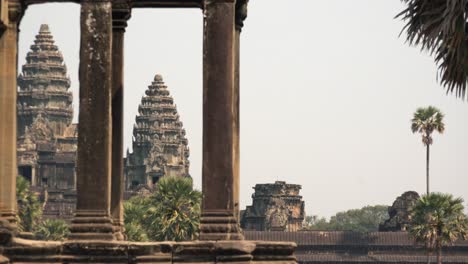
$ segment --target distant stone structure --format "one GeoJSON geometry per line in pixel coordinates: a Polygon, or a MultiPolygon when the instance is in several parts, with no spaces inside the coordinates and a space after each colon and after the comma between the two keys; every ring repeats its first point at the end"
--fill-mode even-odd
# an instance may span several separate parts
{"type": "Polygon", "coordinates": [[[299,194],[302,185],[291,184],[281,181],[277,181],[272,184],[257,184],[254,188],[255,192],[252,196],[253,200],[252,206],[247,206],[246,210],[241,212],[241,226],[244,230],[267,231],[297,231],[301,229],[305,217],[304,206],[304,202],[299,194]]]}
{"type": "Polygon", "coordinates": [[[401,196],[397,197],[393,204],[388,211],[390,218],[383,223],[379,227],[379,231],[394,231],[392,232],[401,231],[406,231],[411,219],[410,216],[410,210],[414,205],[420,197],[418,193],[413,191],[409,191],[402,194],[401,196]]]}
{"type": "Polygon", "coordinates": [[[45,203],[44,217],[52,217],[70,218],[74,212],[76,197],[76,173],[75,166],[78,136],[77,125],[72,123],[73,115],[72,94],[70,90],[70,80],[67,74],[67,68],[63,61],[63,56],[55,44],[47,24],[43,24],[26,58],[26,63],[22,68],[22,73],[18,76],[17,111],[18,122],[17,131],[17,153],[18,173],[30,181],[33,189],[41,193],[45,203]]]}
{"type": "Polygon", "coordinates": [[[173,99],[164,83],[161,75],[156,75],[152,83],[145,92],[138,109],[139,114],[136,118],[136,122],[133,129],[133,138],[132,142],[133,150],[131,154],[127,149],[127,153],[124,163],[125,186],[127,191],[141,193],[147,193],[161,177],[168,176],[185,177],[189,177],[189,153],[188,142],[185,135],[186,133],[182,123],[179,119],[176,106],[173,99]]]}

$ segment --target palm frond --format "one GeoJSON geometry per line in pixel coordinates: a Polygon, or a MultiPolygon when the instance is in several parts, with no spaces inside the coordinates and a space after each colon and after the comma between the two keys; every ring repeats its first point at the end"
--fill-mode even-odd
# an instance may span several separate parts
{"type": "Polygon", "coordinates": [[[435,55],[435,61],[438,66],[438,77],[442,85],[446,87],[448,93],[455,93],[457,97],[466,98],[468,82],[468,0],[401,0],[408,6],[396,16],[407,22],[401,31],[407,33],[406,40],[411,45],[421,45],[421,50],[426,50],[435,55]]]}

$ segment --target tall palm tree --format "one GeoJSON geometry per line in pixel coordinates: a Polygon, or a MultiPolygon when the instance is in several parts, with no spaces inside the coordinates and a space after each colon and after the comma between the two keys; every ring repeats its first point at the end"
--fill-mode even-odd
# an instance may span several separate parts
{"type": "Polygon", "coordinates": [[[455,92],[458,97],[465,97],[468,84],[468,0],[401,0],[408,6],[400,13],[396,16],[407,22],[402,31],[406,31],[407,35],[407,40],[410,44],[421,45],[422,49],[426,50],[435,55],[435,60],[438,65],[440,82],[446,87],[448,92],[455,92]]]}
{"type": "Polygon", "coordinates": [[[435,130],[440,133],[443,133],[445,129],[445,125],[443,121],[444,115],[437,107],[430,106],[426,108],[418,108],[414,114],[414,116],[411,122],[411,129],[413,133],[422,133],[422,141],[426,148],[426,184],[427,194],[429,194],[429,166],[430,150],[430,146],[433,142],[432,134],[435,130]]]}
{"type": "Polygon", "coordinates": [[[431,193],[421,197],[411,210],[411,215],[410,234],[416,241],[424,243],[428,250],[428,263],[430,263],[430,257],[429,252],[435,249],[437,252],[437,263],[442,264],[442,247],[452,243],[459,239],[466,239],[468,234],[468,222],[466,217],[463,212],[464,211],[463,198],[454,198],[451,194],[431,193]]]}

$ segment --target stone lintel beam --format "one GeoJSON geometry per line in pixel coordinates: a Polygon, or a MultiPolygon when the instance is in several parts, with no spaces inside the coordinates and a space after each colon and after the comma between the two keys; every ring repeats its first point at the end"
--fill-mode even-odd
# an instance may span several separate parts
{"type": "Polygon", "coordinates": [[[124,240],[123,229],[124,222],[123,215],[123,202],[124,186],[123,163],[123,145],[124,107],[123,103],[124,89],[124,83],[123,79],[124,73],[124,40],[125,30],[127,26],[127,22],[131,15],[131,9],[127,1],[115,1],[112,5],[112,85],[112,158],[111,201],[110,210],[113,221],[115,237],[120,240],[124,240]]]}
{"type": "Polygon", "coordinates": [[[8,1],[2,0],[1,12],[3,27],[3,32],[0,37],[0,222],[10,222],[8,226],[12,229],[16,229],[16,198],[17,152],[16,147],[17,133],[17,117],[16,113],[17,91],[17,73],[18,51],[18,36],[19,26],[23,13],[23,9],[21,5],[18,1],[8,1]]]}
{"type": "Polygon", "coordinates": [[[238,178],[235,150],[235,145],[238,140],[238,133],[234,132],[237,106],[234,102],[235,92],[234,63],[235,25],[234,21],[235,13],[235,0],[204,0],[204,20],[203,73],[203,153],[202,182],[203,188],[202,215],[200,229],[200,240],[234,240],[243,239],[239,227],[236,210],[236,193],[238,178]]]}
{"type": "Polygon", "coordinates": [[[110,213],[111,179],[111,145],[112,131],[111,108],[112,76],[112,1],[89,1],[81,1],[81,37],[79,74],[80,80],[80,97],[77,170],[77,210],[71,226],[71,234],[68,240],[114,240],[112,220],[110,213]]]}
{"type": "MultiPolygon", "coordinates": [[[[202,0],[131,0],[130,3],[131,7],[138,8],[202,8],[202,0]]],[[[27,5],[40,4],[47,3],[80,3],[80,0],[22,0],[27,5]]]]}
{"type": "Polygon", "coordinates": [[[203,4],[203,0],[131,0],[131,4],[133,8],[202,8],[203,4]]]}

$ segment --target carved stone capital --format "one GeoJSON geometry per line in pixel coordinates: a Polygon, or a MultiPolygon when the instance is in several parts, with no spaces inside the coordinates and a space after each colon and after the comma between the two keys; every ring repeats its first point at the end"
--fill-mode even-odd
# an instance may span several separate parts
{"type": "Polygon", "coordinates": [[[128,1],[114,1],[112,5],[112,9],[113,29],[116,30],[120,30],[124,31],[127,26],[127,21],[130,19],[131,15],[131,9],[130,2],[128,1]]]}
{"type": "Polygon", "coordinates": [[[248,4],[249,0],[237,0],[236,3],[236,7],[235,20],[236,30],[241,31],[243,26],[244,26],[244,21],[247,17],[248,13],[248,4]]]}
{"type": "Polygon", "coordinates": [[[9,23],[14,23],[19,24],[22,18],[24,13],[24,9],[20,1],[14,0],[9,0],[8,2],[7,0],[8,6],[8,17],[9,23]]]}

